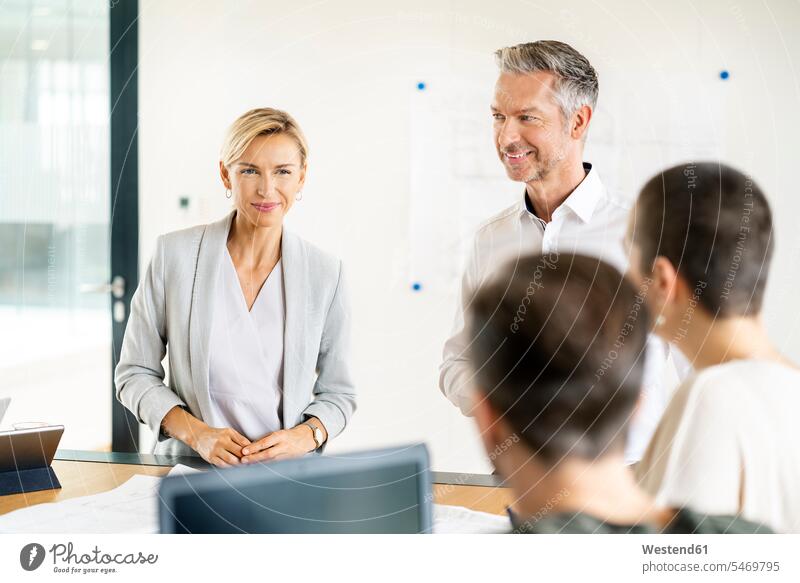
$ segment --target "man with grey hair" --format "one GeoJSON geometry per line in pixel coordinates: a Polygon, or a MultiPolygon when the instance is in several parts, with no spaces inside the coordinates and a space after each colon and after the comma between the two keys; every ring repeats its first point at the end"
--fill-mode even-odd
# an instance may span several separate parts
{"type": "MultiPolygon", "coordinates": [[[[473,404],[473,370],[466,358],[470,341],[465,324],[464,314],[478,289],[507,261],[527,254],[540,253],[550,258],[540,269],[551,269],[560,252],[588,254],[606,260],[624,273],[627,267],[627,257],[622,244],[631,204],[606,191],[593,165],[583,161],[584,144],[598,97],[598,79],[596,71],[585,57],[569,45],[559,41],[538,41],[500,49],[495,54],[500,71],[491,108],[496,150],[510,180],[525,183],[525,193],[519,202],[486,221],[477,232],[462,281],[460,297],[453,334],[445,343],[439,381],[440,389],[466,415],[470,415],[473,404]]],[[[665,345],[654,336],[648,342],[643,401],[631,426],[625,458],[631,463],[639,460],[666,405],[667,398],[664,375],[667,353],[665,345]]],[[[519,318],[524,318],[525,302],[535,301],[536,273],[531,275],[530,297],[520,298],[519,318]]]]}

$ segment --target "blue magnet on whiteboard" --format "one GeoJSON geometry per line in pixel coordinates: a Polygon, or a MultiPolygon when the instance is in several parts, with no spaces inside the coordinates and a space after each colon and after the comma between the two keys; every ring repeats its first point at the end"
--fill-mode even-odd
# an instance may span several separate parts
{"type": "Polygon", "coordinates": [[[720,78],[723,80],[724,80],[728,79],[730,75],[728,70],[722,70],[719,74],[720,78]]]}
{"type": "Polygon", "coordinates": [[[427,85],[423,82],[418,82],[417,87],[418,91],[419,89],[420,91],[425,90],[426,86],[427,85]]]}
{"type": "Polygon", "coordinates": [[[422,287],[421,283],[417,282],[415,282],[411,285],[413,291],[420,291],[422,287]]]}

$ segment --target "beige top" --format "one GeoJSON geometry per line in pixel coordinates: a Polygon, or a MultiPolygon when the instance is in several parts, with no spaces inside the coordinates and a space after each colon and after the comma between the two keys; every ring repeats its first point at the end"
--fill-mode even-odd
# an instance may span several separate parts
{"type": "Polygon", "coordinates": [[[674,507],[688,507],[707,514],[739,514],[752,521],[765,523],[780,532],[800,532],[800,424],[797,419],[800,408],[800,371],[774,362],[749,360],[739,360],[701,370],[693,375],[676,390],[636,471],[637,478],[644,489],[656,498],[658,504],[674,507]]]}

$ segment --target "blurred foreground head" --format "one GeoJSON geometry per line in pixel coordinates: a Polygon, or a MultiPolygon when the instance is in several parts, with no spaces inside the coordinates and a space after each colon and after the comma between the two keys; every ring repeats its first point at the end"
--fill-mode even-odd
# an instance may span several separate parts
{"type": "Polygon", "coordinates": [[[534,456],[538,462],[550,465],[572,456],[591,460],[609,453],[621,453],[628,423],[640,394],[649,317],[640,294],[616,269],[599,259],[572,254],[530,256],[508,264],[492,282],[482,288],[471,305],[469,323],[472,340],[470,355],[478,388],[475,415],[490,457],[512,448],[534,456]]]}

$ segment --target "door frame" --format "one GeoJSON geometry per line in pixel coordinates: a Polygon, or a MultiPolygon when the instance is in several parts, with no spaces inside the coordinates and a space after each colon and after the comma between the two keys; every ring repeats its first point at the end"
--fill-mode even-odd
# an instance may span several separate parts
{"type": "Polygon", "coordinates": [[[112,401],[112,452],[137,452],[139,443],[139,423],[135,416],[117,400],[113,376],[119,359],[132,296],[138,284],[139,275],[138,158],[138,24],[139,0],[119,0],[110,4],[109,12],[110,50],[109,60],[110,72],[110,221],[110,268],[111,280],[119,276],[124,277],[125,289],[121,297],[111,296],[112,348],[112,376],[111,381],[112,401]],[[116,320],[123,314],[121,321],[116,320]]]}

